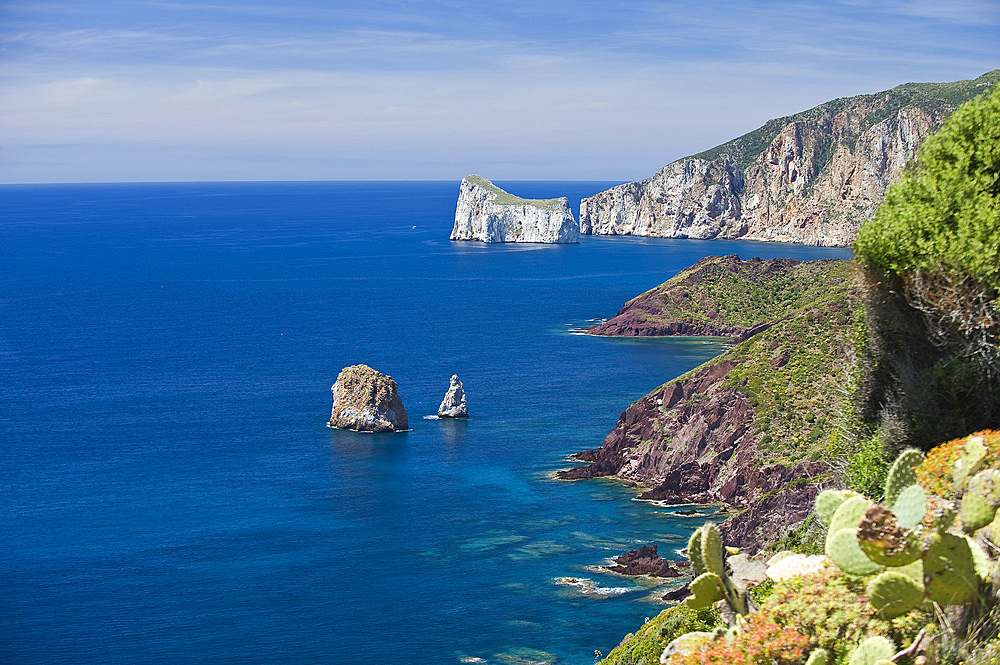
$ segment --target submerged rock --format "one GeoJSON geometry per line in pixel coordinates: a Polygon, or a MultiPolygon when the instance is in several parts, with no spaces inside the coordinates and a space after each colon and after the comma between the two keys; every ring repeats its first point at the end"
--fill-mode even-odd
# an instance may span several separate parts
{"type": "Polygon", "coordinates": [[[329,423],[331,427],[367,432],[388,432],[408,430],[408,418],[401,399],[398,394],[396,382],[390,377],[382,374],[366,365],[360,364],[345,368],[339,373],[336,383],[332,386],[333,400],[332,414],[329,423]]]}
{"type": "Polygon", "coordinates": [[[467,418],[468,416],[466,397],[462,383],[456,375],[452,375],[450,381],[450,385],[438,410],[438,416],[441,418],[467,418]]]}
{"type": "Polygon", "coordinates": [[[567,197],[551,199],[526,199],[512,195],[496,186],[488,180],[477,175],[470,175],[463,179],[456,208],[455,221],[450,240],[477,240],[486,242],[559,243],[579,243],[580,228],[569,208],[567,197]]]}

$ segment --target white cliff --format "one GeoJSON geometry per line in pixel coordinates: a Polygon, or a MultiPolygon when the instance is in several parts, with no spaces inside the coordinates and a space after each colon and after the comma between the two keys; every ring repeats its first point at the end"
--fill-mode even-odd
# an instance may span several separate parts
{"type": "Polygon", "coordinates": [[[471,175],[463,179],[460,188],[451,240],[477,240],[485,242],[573,243],[579,242],[580,229],[569,208],[566,197],[554,199],[524,199],[506,192],[481,176],[471,175]]]}
{"type": "Polygon", "coordinates": [[[942,84],[908,84],[880,93],[836,100],[792,116],[771,121],[753,132],[698,155],[670,163],[648,179],[620,185],[581,201],[580,225],[583,233],[684,238],[721,238],[789,242],[826,246],[850,246],[861,224],[872,217],[885,195],[886,188],[900,178],[923,139],[935,130],[961,102],[982,92],[1000,78],[1000,69],[974,80],[942,84]]]}

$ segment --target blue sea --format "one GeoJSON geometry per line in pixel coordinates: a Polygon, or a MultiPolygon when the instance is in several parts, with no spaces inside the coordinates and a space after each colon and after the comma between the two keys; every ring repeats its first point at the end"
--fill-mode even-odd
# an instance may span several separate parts
{"type": "MultiPolygon", "coordinates": [[[[849,256],[849,251],[764,243],[591,237],[576,245],[496,245],[449,241],[458,183],[343,182],[43,185],[0,187],[0,529],[0,663],[24,663],[435,663],[484,662],[507,665],[536,661],[588,665],[661,610],[651,585],[591,569],[626,550],[654,542],[668,559],[702,520],[634,500],[631,489],[610,481],[560,482],[550,477],[575,451],[597,447],[628,403],[723,350],[718,341],[699,339],[606,339],[570,333],[707,255],[813,258],[849,256]],[[413,431],[379,436],[328,429],[330,387],[342,367],[363,362],[396,379],[413,431]],[[468,421],[431,420],[453,373],[464,381],[471,417],[468,421]]],[[[616,183],[500,182],[500,186],[527,197],[569,196],[572,202],[616,183]]]]}

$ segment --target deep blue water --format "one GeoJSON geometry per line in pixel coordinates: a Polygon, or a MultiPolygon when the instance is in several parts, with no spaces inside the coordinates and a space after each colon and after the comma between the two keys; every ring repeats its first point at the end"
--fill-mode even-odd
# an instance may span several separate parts
{"type": "MultiPolygon", "coordinates": [[[[587,238],[575,246],[493,245],[448,242],[458,187],[455,183],[250,183],[0,186],[0,529],[0,663],[456,663],[469,656],[505,664],[542,650],[569,664],[588,664],[659,610],[647,587],[586,568],[640,544],[656,542],[667,557],[700,522],[632,499],[629,490],[607,481],[559,482],[549,478],[571,452],[598,446],[624,407],[656,386],[713,356],[721,346],[692,339],[614,340],[567,334],[588,319],[613,315],[623,302],[708,254],[808,258],[849,255],[847,251],[744,242],[587,238]],[[343,366],[364,362],[397,379],[413,430],[406,434],[368,435],[329,430],[330,386],[343,366]],[[472,418],[467,422],[429,421],[455,372],[465,383],[472,418]],[[587,594],[554,582],[561,576],[587,577],[605,592],[587,594]]],[[[524,196],[586,196],[614,183],[499,183],[524,196]]]]}

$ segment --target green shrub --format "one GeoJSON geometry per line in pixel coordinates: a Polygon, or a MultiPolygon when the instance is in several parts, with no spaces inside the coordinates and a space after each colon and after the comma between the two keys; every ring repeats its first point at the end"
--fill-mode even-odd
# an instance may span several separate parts
{"type": "Polygon", "coordinates": [[[893,451],[909,444],[926,450],[931,443],[1000,424],[1000,221],[1000,87],[961,106],[936,134],[924,141],[915,164],[889,192],[874,218],[861,228],[853,250],[867,277],[866,311],[872,369],[859,404],[875,405],[880,413],[869,414],[875,426],[888,427],[901,441],[887,441],[893,451]]]}

